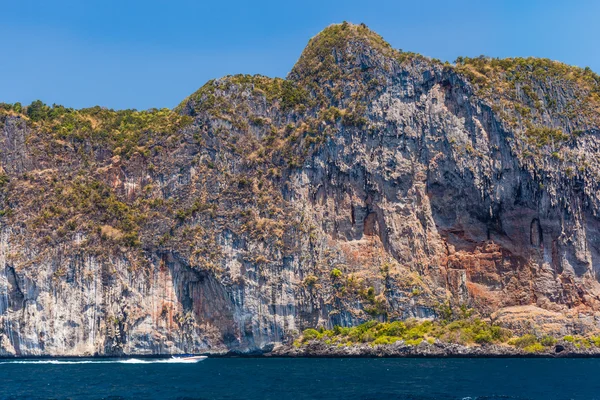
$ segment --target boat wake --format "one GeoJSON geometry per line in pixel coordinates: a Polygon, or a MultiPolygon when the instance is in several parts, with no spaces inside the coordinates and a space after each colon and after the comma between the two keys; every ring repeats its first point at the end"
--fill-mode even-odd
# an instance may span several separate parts
{"type": "Polygon", "coordinates": [[[203,360],[207,357],[200,357],[180,358],[172,357],[174,358],[162,359],[141,359],[135,358],[107,360],[59,360],[55,359],[33,360],[20,360],[0,361],[0,365],[3,364],[42,364],[63,365],[86,364],[159,364],[163,363],[170,364],[184,364],[195,363],[203,360]]]}

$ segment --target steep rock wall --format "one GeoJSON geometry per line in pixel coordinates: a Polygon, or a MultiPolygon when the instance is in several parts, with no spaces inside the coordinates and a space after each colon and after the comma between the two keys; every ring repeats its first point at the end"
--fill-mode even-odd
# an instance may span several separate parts
{"type": "Polygon", "coordinates": [[[510,86],[492,63],[446,65],[413,54],[397,52],[365,27],[345,25],[330,27],[312,40],[287,80],[237,75],[210,82],[172,111],[118,112],[97,108],[77,111],[49,108],[43,118],[10,110],[1,113],[0,246],[0,355],[153,354],[267,350],[311,326],[352,325],[370,319],[436,318],[442,305],[473,307],[484,316],[493,314],[515,330],[542,322],[566,334],[598,328],[598,144],[598,115],[594,108],[593,92],[560,76],[531,79],[530,86],[510,86]],[[571,117],[564,113],[577,105],[581,112],[571,117]]]}

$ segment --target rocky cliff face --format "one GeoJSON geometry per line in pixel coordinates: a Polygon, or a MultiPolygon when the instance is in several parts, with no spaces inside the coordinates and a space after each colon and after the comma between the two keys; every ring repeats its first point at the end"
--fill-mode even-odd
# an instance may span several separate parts
{"type": "Polygon", "coordinates": [[[537,328],[564,334],[596,329],[600,323],[600,235],[598,174],[600,170],[600,78],[590,71],[540,59],[458,59],[455,66],[393,49],[365,26],[333,25],[312,39],[286,80],[254,76],[232,76],[209,82],[174,110],[115,111],[98,108],[75,110],[41,104],[0,106],[0,355],[144,354],[217,351],[265,351],[307,327],[356,324],[369,319],[435,318],[444,309],[468,305],[514,329],[537,328]]]}

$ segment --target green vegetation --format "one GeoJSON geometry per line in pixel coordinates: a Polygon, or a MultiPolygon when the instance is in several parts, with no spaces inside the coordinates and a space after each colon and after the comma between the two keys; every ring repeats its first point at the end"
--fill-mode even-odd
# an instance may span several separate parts
{"type": "MultiPolygon", "coordinates": [[[[480,56],[475,58],[463,57],[457,58],[455,62],[457,71],[462,73],[482,89],[491,90],[491,85],[500,83],[503,89],[511,88],[513,91],[517,90],[517,83],[525,98],[533,103],[541,100],[535,90],[536,82],[555,79],[565,80],[589,91],[593,101],[600,100],[600,76],[588,68],[581,68],[543,58],[507,58],[503,59],[480,56]],[[497,82],[501,80],[506,82],[497,82]]],[[[498,93],[517,97],[521,94],[514,93],[498,93]]]]}
{"type": "Polygon", "coordinates": [[[119,200],[109,187],[97,180],[91,180],[78,176],[73,182],[58,182],[52,187],[56,194],[56,202],[47,202],[42,205],[38,216],[30,222],[34,228],[49,224],[59,227],[56,231],[59,236],[64,236],[66,232],[85,227],[93,228],[103,240],[110,240],[126,246],[136,247],[140,245],[138,234],[140,224],[144,221],[145,217],[140,211],[119,200]],[[90,217],[94,219],[95,223],[90,222],[90,217]]]}
{"type": "Polygon", "coordinates": [[[387,302],[385,297],[383,294],[375,295],[375,289],[372,287],[367,287],[369,288],[359,290],[359,294],[363,301],[364,311],[368,314],[374,316],[387,316],[387,302]]]}
{"type": "MultiPolygon", "coordinates": [[[[537,353],[548,350],[557,344],[558,340],[551,336],[538,337],[532,334],[514,337],[511,331],[501,327],[473,317],[453,321],[443,320],[436,321],[411,319],[404,321],[385,322],[369,321],[354,327],[342,327],[336,326],[331,330],[323,329],[306,329],[294,344],[300,346],[316,340],[340,346],[349,346],[364,343],[374,346],[379,345],[387,345],[402,341],[408,345],[417,345],[424,341],[432,345],[437,341],[445,343],[453,343],[470,346],[494,344],[515,347],[529,353],[537,353]]],[[[600,336],[590,338],[565,336],[562,341],[573,343],[576,348],[588,348],[592,346],[600,347],[600,336]]]]}
{"type": "Polygon", "coordinates": [[[270,78],[260,75],[236,75],[229,78],[231,83],[236,84],[242,87],[248,87],[253,90],[253,94],[263,94],[269,103],[278,100],[283,110],[289,110],[305,104],[309,101],[309,96],[305,89],[299,86],[295,83],[291,81],[278,78],[270,78]]]}
{"type": "Polygon", "coordinates": [[[222,125],[211,133],[226,141],[229,147],[236,153],[242,156],[246,164],[265,170],[268,176],[281,176],[281,167],[296,168],[301,166],[310,152],[322,144],[333,131],[335,122],[340,122],[345,125],[360,126],[365,124],[366,120],[361,113],[365,110],[356,107],[340,112],[339,118],[335,118],[327,124],[323,124],[322,113],[318,114],[320,118],[310,117],[302,118],[298,122],[280,126],[265,115],[257,115],[255,110],[251,110],[249,103],[255,102],[259,104],[266,100],[270,107],[278,108],[285,113],[299,113],[316,106],[314,97],[300,84],[293,81],[256,75],[233,75],[209,82],[175,108],[177,113],[190,113],[195,116],[203,112],[209,117],[221,120],[222,125]],[[251,128],[264,130],[264,135],[260,140],[251,132],[251,128]],[[231,129],[225,126],[231,123],[231,129]]]}
{"type": "Polygon", "coordinates": [[[579,68],[543,58],[512,58],[500,59],[481,56],[476,58],[460,57],[456,60],[455,70],[467,77],[474,86],[478,95],[493,103],[494,110],[516,131],[524,132],[524,140],[534,149],[549,146],[556,148],[578,130],[584,130],[591,126],[597,126],[597,121],[600,116],[600,77],[588,68],[579,68]],[[569,126],[574,132],[565,132],[547,125],[549,113],[554,120],[560,120],[562,126],[569,126]],[[556,92],[562,93],[561,98],[557,98],[556,92]]]}
{"type": "Polygon", "coordinates": [[[21,113],[23,109],[23,108],[20,102],[14,103],[15,104],[3,103],[4,102],[0,103],[0,112],[6,113],[8,112],[21,113]]]}
{"type": "Polygon", "coordinates": [[[553,346],[557,343],[557,339],[551,336],[545,336],[540,339],[540,343],[542,346],[549,347],[553,346]]]}
{"type": "Polygon", "coordinates": [[[571,343],[578,349],[583,348],[590,348],[593,343],[597,347],[600,342],[599,337],[591,337],[590,339],[580,336],[578,336],[568,335],[563,337],[563,341],[571,343]]]}
{"type": "Polygon", "coordinates": [[[319,329],[321,330],[309,329],[304,331],[298,343],[306,343],[312,340],[329,340],[333,343],[343,343],[354,344],[358,343],[389,344],[402,340],[409,344],[417,344],[424,340],[430,343],[436,340],[452,343],[471,344],[503,343],[511,337],[510,331],[497,326],[491,325],[477,318],[450,322],[430,321],[420,321],[413,319],[405,321],[384,322],[370,321],[354,327],[341,327],[337,326],[332,330],[319,329]]]}
{"type": "MultiPolygon", "coordinates": [[[[24,222],[39,240],[46,244],[55,244],[62,240],[71,240],[76,231],[86,238],[87,244],[107,248],[107,241],[114,245],[111,249],[140,248],[142,225],[146,223],[153,204],[142,199],[130,198],[114,187],[122,183],[123,175],[119,176],[120,165],[136,154],[140,156],[137,168],[144,164],[144,160],[176,142],[183,129],[191,124],[192,118],[179,115],[168,109],[140,111],[132,110],[115,111],[99,107],[77,110],[57,105],[49,106],[37,100],[27,106],[0,104],[0,115],[20,115],[20,120],[27,124],[31,133],[27,138],[28,148],[31,153],[45,169],[10,177],[10,190],[5,190],[3,202],[12,207],[0,206],[0,215],[8,219],[17,214],[25,217],[24,222]],[[116,164],[118,168],[111,171],[111,164],[116,164]]],[[[0,188],[8,186],[9,178],[3,171],[0,175],[0,188]]],[[[152,198],[152,188],[149,184],[150,189],[143,192],[143,197],[152,198]]]]}
{"type": "Polygon", "coordinates": [[[529,142],[539,147],[544,146],[551,144],[553,145],[558,144],[569,139],[569,136],[565,134],[559,129],[554,129],[546,127],[531,127],[525,132],[526,138],[527,136],[529,142]]]}
{"type": "Polygon", "coordinates": [[[563,340],[567,342],[573,343],[574,341],[574,336],[570,335],[567,335],[563,337],[563,340]]]}
{"type": "MultiPolygon", "coordinates": [[[[418,58],[425,59],[417,54],[394,49],[379,35],[372,31],[364,24],[356,25],[345,22],[327,27],[317,35],[311,39],[290,74],[291,79],[298,82],[309,90],[314,96],[317,104],[321,107],[329,107],[332,99],[341,99],[344,95],[345,82],[353,82],[353,99],[366,98],[368,93],[375,92],[383,87],[382,83],[370,74],[371,69],[363,66],[351,55],[359,52],[357,48],[373,49],[384,57],[380,59],[373,57],[373,62],[380,63],[378,67],[387,71],[391,68],[390,59],[402,63],[418,58]]],[[[354,127],[362,123],[359,112],[354,119],[354,114],[346,114],[350,119],[347,124],[354,127]]],[[[350,111],[355,107],[351,106],[350,111]]]]}
{"type": "Polygon", "coordinates": [[[77,110],[57,105],[48,106],[38,99],[22,110],[15,105],[11,107],[4,105],[0,108],[0,112],[10,112],[19,113],[23,111],[24,115],[29,121],[29,125],[39,133],[49,135],[51,139],[67,141],[75,145],[90,145],[109,150],[115,155],[130,157],[135,151],[148,157],[149,153],[149,146],[153,144],[148,137],[150,132],[159,137],[166,137],[174,134],[192,123],[192,118],[178,114],[168,109],[153,109],[144,111],[130,110],[121,110],[117,111],[99,107],[95,107],[77,110]]]}
{"type": "Polygon", "coordinates": [[[526,334],[522,336],[511,340],[510,344],[523,349],[534,345],[538,343],[538,341],[537,337],[531,334],[526,334]]]}
{"type": "Polygon", "coordinates": [[[343,275],[341,271],[339,269],[335,268],[330,273],[331,278],[335,280],[336,279],[340,279],[343,275]]]}
{"type": "Polygon", "coordinates": [[[49,114],[52,109],[39,100],[35,100],[27,108],[27,116],[33,121],[39,121],[48,118],[49,114]]]}
{"type": "Polygon", "coordinates": [[[0,188],[4,187],[9,181],[9,178],[7,174],[3,172],[1,172],[0,175],[0,188]]]}
{"type": "Polygon", "coordinates": [[[416,54],[395,49],[379,35],[371,30],[364,24],[356,25],[345,22],[344,23],[332,25],[326,28],[310,40],[292,73],[302,76],[309,74],[320,81],[340,77],[340,69],[334,58],[334,52],[341,54],[346,53],[346,47],[351,43],[360,43],[368,46],[386,56],[402,62],[415,57],[423,57],[416,54]]]}
{"type": "Polygon", "coordinates": [[[278,78],[271,78],[260,75],[246,75],[242,74],[224,77],[218,80],[211,80],[177,106],[174,111],[181,114],[190,103],[194,115],[204,112],[216,117],[222,117],[233,114],[235,110],[234,105],[229,102],[223,93],[236,89],[240,91],[248,91],[256,96],[264,96],[269,103],[278,102],[282,110],[287,111],[295,109],[301,109],[310,104],[310,99],[307,91],[302,87],[291,81],[278,78]]]}

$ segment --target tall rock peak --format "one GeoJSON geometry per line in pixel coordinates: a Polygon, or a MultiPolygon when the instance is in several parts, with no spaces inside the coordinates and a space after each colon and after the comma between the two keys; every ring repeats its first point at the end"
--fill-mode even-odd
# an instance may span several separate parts
{"type": "Polygon", "coordinates": [[[376,55],[380,55],[401,60],[407,55],[413,53],[404,53],[395,49],[379,35],[371,30],[364,24],[357,25],[345,22],[344,23],[331,25],[311,39],[297,62],[290,73],[289,78],[295,80],[332,78],[342,68],[356,68],[365,67],[365,59],[376,55]]]}

